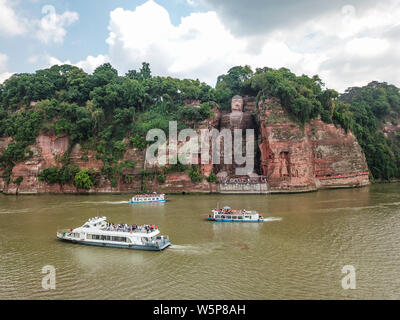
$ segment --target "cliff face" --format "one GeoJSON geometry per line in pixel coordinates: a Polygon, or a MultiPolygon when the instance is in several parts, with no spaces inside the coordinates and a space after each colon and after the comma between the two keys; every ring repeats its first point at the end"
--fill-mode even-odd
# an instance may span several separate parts
{"type": "Polygon", "coordinates": [[[315,120],[301,128],[289,119],[280,107],[269,107],[274,102],[265,102],[259,113],[261,141],[259,146],[261,153],[261,167],[263,175],[267,177],[270,192],[289,192],[310,191],[323,188],[352,187],[369,185],[369,172],[364,154],[355,137],[351,132],[346,133],[342,128],[337,128],[332,124],[328,124],[319,120],[315,120]]]}
{"type": "MultiPolygon", "coordinates": [[[[258,146],[255,173],[267,177],[267,192],[301,192],[327,188],[363,186],[369,184],[369,171],[362,150],[353,134],[319,120],[314,120],[303,128],[293,122],[276,101],[266,101],[257,106],[254,98],[246,98],[244,102],[244,113],[239,124],[234,115],[213,110],[216,116],[201,123],[198,129],[225,128],[255,128],[258,136],[258,146]]],[[[93,169],[99,173],[104,165],[101,160],[97,159],[94,151],[84,150],[78,145],[72,145],[68,136],[61,137],[40,135],[31,149],[33,156],[29,159],[16,165],[13,169],[9,185],[5,183],[4,174],[0,172],[0,190],[7,194],[48,193],[68,193],[87,192],[94,193],[131,192],[140,192],[143,188],[147,190],[156,190],[166,192],[216,192],[220,191],[215,183],[209,183],[204,179],[200,182],[194,184],[186,172],[167,173],[165,182],[161,184],[155,177],[149,178],[143,177],[141,173],[143,168],[151,172],[154,168],[145,163],[145,152],[130,147],[119,162],[130,161],[136,163],[135,168],[124,168],[122,173],[130,178],[127,180],[119,177],[114,188],[108,179],[101,177],[97,185],[89,191],[79,190],[73,185],[49,185],[38,180],[40,173],[47,167],[61,167],[60,158],[65,152],[70,151],[70,160],[82,169],[93,169]],[[19,186],[12,182],[19,177],[24,178],[19,186]]],[[[222,170],[232,177],[234,166],[200,164],[202,175],[207,176],[212,172],[217,173],[222,170]]],[[[0,143],[0,152],[6,148],[12,138],[1,138],[0,143]]]]}

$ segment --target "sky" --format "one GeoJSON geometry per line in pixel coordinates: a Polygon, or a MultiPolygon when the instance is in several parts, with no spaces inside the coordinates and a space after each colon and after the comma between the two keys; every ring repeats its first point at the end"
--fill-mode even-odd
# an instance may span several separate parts
{"type": "Polygon", "coordinates": [[[219,75],[224,74],[233,66],[248,65],[254,70],[259,67],[286,68],[297,74],[319,75],[327,87],[343,92],[348,87],[365,85],[374,80],[387,82],[400,86],[400,0],[323,0],[247,0],[77,0],[0,0],[0,84],[15,73],[32,72],[58,64],[73,64],[91,74],[98,65],[109,62],[123,75],[129,70],[140,68],[142,62],[149,62],[154,75],[198,79],[214,86],[219,75]]]}

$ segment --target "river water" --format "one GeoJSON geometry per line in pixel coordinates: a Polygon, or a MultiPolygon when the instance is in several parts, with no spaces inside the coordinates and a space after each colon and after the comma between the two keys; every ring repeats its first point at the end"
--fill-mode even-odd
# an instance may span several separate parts
{"type": "Polygon", "coordinates": [[[285,195],[172,195],[168,204],[127,204],[128,195],[96,195],[90,196],[74,195],[0,196],[0,299],[309,299],[400,299],[400,184],[386,184],[357,189],[329,190],[313,193],[285,195]],[[169,235],[173,246],[161,252],[154,252],[76,245],[56,240],[56,229],[80,227],[89,217],[104,215],[113,223],[158,224],[162,234],[169,235]],[[257,210],[272,219],[262,224],[228,223],[214,223],[203,220],[218,203],[238,209],[243,208],[257,210]],[[42,267],[52,265],[56,270],[56,290],[42,289],[42,267]],[[343,290],[342,285],[342,269],[347,264],[355,267],[356,289],[343,290]]]}

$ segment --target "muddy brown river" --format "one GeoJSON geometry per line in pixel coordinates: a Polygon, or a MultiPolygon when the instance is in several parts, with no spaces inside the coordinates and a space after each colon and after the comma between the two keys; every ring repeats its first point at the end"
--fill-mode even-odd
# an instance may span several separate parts
{"type": "Polygon", "coordinates": [[[284,195],[172,195],[167,204],[130,204],[126,201],[129,195],[72,195],[0,196],[0,299],[309,299],[400,299],[400,184],[386,184],[357,189],[328,190],[315,193],[284,195]],[[162,252],[154,252],[87,246],[62,242],[56,239],[56,229],[80,227],[87,219],[96,215],[105,216],[114,223],[157,224],[163,234],[169,236],[173,245],[162,252]],[[260,211],[264,216],[273,218],[261,224],[251,223],[214,223],[203,220],[217,204],[260,211]],[[48,265],[55,267],[56,290],[45,290],[42,286],[42,268],[48,265]],[[356,289],[345,290],[342,286],[342,268],[349,264],[355,268],[356,289]]]}

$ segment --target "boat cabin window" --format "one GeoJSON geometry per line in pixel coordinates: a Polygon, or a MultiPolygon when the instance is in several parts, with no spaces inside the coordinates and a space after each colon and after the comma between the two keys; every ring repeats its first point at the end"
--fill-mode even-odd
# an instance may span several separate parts
{"type": "Polygon", "coordinates": [[[111,237],[111,241],[122,242],[127,242],[127,238],[126,237],[122,237],[115,236],[111,237]]]}
{"type": "Polygon", "coordinates": [[[110,236],[102,235],[98,235],[88,234],[86,239],[101,240],[120,242],[128,242],[126,237],[110,236]]]}

